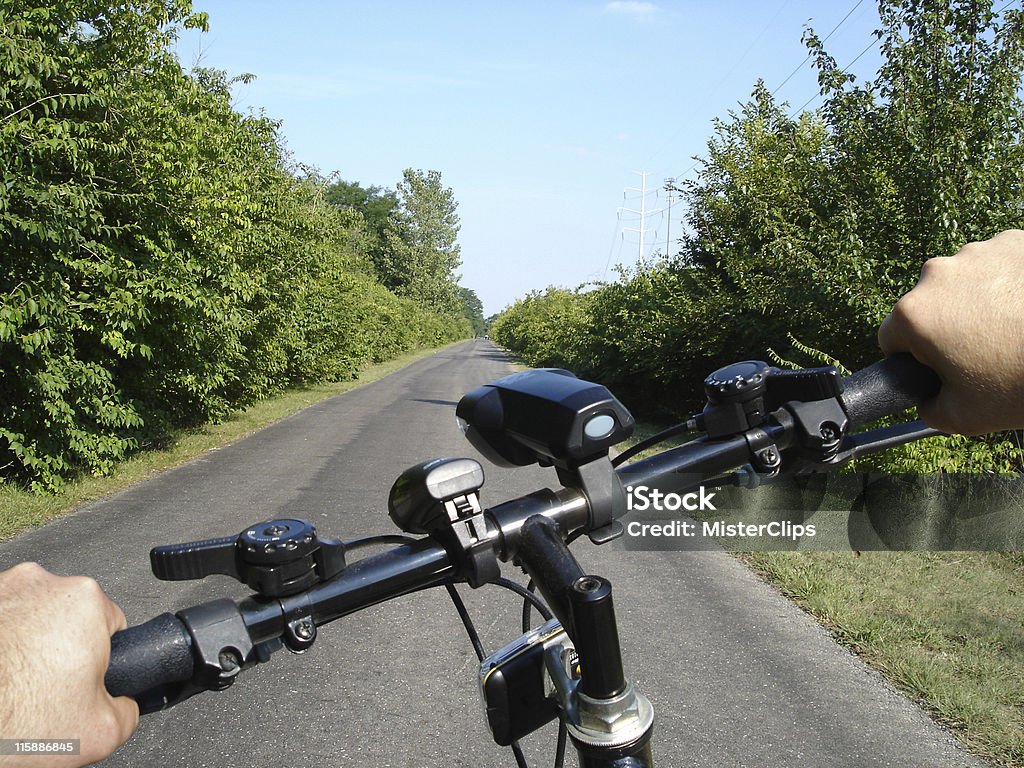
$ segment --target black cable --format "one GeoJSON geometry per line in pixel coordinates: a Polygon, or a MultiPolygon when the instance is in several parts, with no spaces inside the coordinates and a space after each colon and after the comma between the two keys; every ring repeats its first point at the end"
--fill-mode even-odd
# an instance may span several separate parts
{"type": "MultiPolygon", "coordinates": [[[[523,620],[523,632],[529,631],[530,608],[536,608],[546,621],[553,618],[551,611],[533,591],[535,587],[532,578],[526,587],[509,579],[501,577],[490,583],[520,595],[524,599],[523,620]]],[[[474,625],[463,600],[453,583],[447,581],[444,585],[457,611],[472,644],[479,661],[484,661],[485,654],[479,634],[474,625]]],[[[564,720],[560,717],[559,731],[555,759],[555,768],[563,768],[566,746],[567,732],[564,720]]],[[[364,546],[374,543],[392,543],[383,540],[389,539],[412,540],[407,537],[386,535],[355,541],[356,546],[364,546]]],[[[512,741],[510,747],[516,760],[518,768],[529,768],[518,741],[512,741]]],[[[566,538],[566,544],[571,543],[584,532],[581,528],[566,538]]]]}
{"type": "MultiPolygon", "coordinates": [[[[528,614],[529,606],[535,608],[543,617],[546,622],[554,617],[550,610],[536,594],[520,584],[509,579],[499,578],[490,583],[509,590],[524,598],[524,609],[528,614]]],[[[525,626],[523,632],[528,631],[529,627],[525,626]]]]}
{"type": "MultiPolygon", "coordinates": [[[[531,601],[524,598],[522,610],[522,631],[525,633],[529,631],[530,625],[531,601]]],[[[535,594],[530,590],[528,589],[528,594],[535,594]]],[[[529,586],[532,587],[533,583],[531,579],[529,586]]]]}
{"type": "MultiPolygon", "coordinates": [[[[453,583],[447,582],[445,587],[463,623],[479,661],[484,661],[485,653],[477,631],[464,602],[453,583]]],[[[518,768],[529,768],[524,755],[517,741],[513,741],[510,746],[517,762],[518,768]]],[[[508,581],[503,578],[498,581],[508,581]]],[[[521,586],[516,583],[516,587],[521,586]]]]}
{"type": "Polygon", "coordinates": [[[567,734],[567,727],[565,722],[564,713],[559,713],[559,728],[555,759],[554,768],[563,768],[566,748],[567,734]]]}
{"type": "Polygon", "coordinates": [[[469,637],[479,661],[483,661],[485,654],[481,641],[466,607],[454,584],[447,582],[445,587],[461,619],[469,637]]]}
{"type": "Polygon", "coordinates": [[[621,453],[612,460],[613,467],[617,467],[627,461],[634,456],[645,450],[674,436],[688,432],[693,431],[688,422],[682,422],[666,429],[634,445],[621,453]]]}
{"type": "MultiPolygon", "coordinates": [[[[527,599],[524,599],[522,618],[522,627],[524,633],[530,630],[530,618],[531,600],[527,599]]],[[[534,580],[531,578],[525,588],[528,594],[533,595],[535,599],[540,600],[536,596],[535,592],[536,586],[534,580]]]]}
{"type": "Polygon", "coordinates": [[[510,745],[517,762],[518,768],[528,768],[524,755],[519,745],[518,741],[512,741],[510,745]]]}

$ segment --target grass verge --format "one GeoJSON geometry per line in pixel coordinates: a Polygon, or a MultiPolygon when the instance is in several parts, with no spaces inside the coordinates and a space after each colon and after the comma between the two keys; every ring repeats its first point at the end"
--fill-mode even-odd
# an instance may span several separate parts
{"type": "Polygon", "coordinates": [[[391,361],[366,367],[356,380],[291,389],[274,398],[257,403],[246,409],[236,412],[220,423],[179,431],[165,448],[142,452],[120,464],[112,475],[101,477],[82,477],[68,482],[61,494],[50,496],[36,495],[12,484],[0,482],[0,539],[8,538],[25,529],[40,525],[87,502],[124,489],[156,473],[188,461],[212,449],[229,444],[317,402],[381,378],[417,360],[435,353],[438,349],[424,349],[408,353],[391,361]]]}
{"type": "Polygon", "coordinates": [[[920,552],[803,552],[746,553],[740,557],[821,622],[839,642],[849,647],[957,735],[971,751],[1001,766],[1024,766],[1024,557],[1019,553],[971,552],[940,553],[920,552]]]}

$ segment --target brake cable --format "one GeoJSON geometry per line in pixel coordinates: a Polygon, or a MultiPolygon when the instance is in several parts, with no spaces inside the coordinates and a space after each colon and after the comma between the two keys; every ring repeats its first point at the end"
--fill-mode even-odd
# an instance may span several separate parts
{"type": "MultiPolygon", "coordinates": [[[[476,654],[478,661],[482,662],[486,657],[482,642],[463,599],[452,582],[446,582],[444,585],[461,620],[476,654]]],[[[502,576],[490,583],[513,592],[524,598],[524,614],[532,604],[546,620],[552,620],[553,614],[538,596],[521,585],[502,576]]],[[[567,729],[563,717],[559,715],[559,729],[554,768],[563,768],[567,737],[567,729]]],[[[518,741],[514,741],[509,745],[515,757],[519,768],[528,768],[524,755],[518,741]]]]}

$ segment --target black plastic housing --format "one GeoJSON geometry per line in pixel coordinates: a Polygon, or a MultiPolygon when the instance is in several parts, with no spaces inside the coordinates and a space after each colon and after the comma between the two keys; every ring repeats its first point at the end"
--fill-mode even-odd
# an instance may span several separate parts
{"type": "Polygon", "coordinates": [[[568,639],[555,621],[532,631],[484,661],[481,670],[481,690],[489,726],[496,744],[506,747],[558,717],[558,704],[554,697],[548,696],[544,656],[546,645],[553,641],[564,643],[568,639]]]}
{"type": "Polygon", "coordinates": [[[403,531],[416,534],[431,533],[452,523],[446,515],[443,502],[464,495],[477,492],[484,484],[484,474],[481,465],[476,460],[465,458],[440,458],[418,464],[406,470],[393,484],[388,500],[389,514],[394,523],[403,531]]]}
{"type": "Polygon", "coordinates": [[[631,414],[604,386],[576,378],[571,372],[560,369],[534,369],[512,375],[473,390],[461,399],[456,412],[464,424],[466,436],[477,449],[493,463],[503,466],[525,466],[538,463],[574,468],[607,454],[609,448],[632,434],[636,423],[631,414]]]}

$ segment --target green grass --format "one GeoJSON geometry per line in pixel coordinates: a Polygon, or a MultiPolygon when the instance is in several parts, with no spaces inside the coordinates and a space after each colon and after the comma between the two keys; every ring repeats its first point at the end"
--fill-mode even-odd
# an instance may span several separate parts
{"type": "Polygon", "coordinates": [[[1001,766],[1024,766],[1024,559],[1019,553],[838,552],[752,553],[741,557],[826,626],[841,644],[847,645],[956,734],[971,750],[1001,766]]]}
{"type": "Polygon", "coordinates": [[[0,483],[0,539],[8,538],[28,528],[40,525],[85,503],[124,489],[157,473],[190,460],[210,450],[229,444],[317,402],[386,376],[416,360],[434,353],[437,349],[426,349],[408,353],[389,362],[368,366],[356,380],[297,388],[233,414],[222,422],[179,432],[162,449],[144,451],[121,463],[111,475],[103,477],[82,477],[68,482],[60,495],[40,496],[9,483],[0,483]]]}

